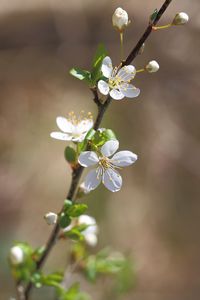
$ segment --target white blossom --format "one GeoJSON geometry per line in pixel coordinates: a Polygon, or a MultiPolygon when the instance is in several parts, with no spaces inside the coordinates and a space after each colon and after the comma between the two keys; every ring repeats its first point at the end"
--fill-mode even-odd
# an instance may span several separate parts
{"type": "Polygon", "coordinates": [[[120,100],[124,98],[125,97],[132,98],[136,97],[140,94],[140,90],[132,85],[130,82],[135,76],[136,72],[136,70],[134,66],[130,65],[125,66],[118,70],[117,68],[113,68],[111,58],[107,56],[103,60],[101,69],[104,77],[108,79],[107,81],[101,80],[98,83],[98,88],[100,92],[104,95],[106,95],[110,94],[111,97],[116,100],[120,100]]]}
{"type": "Polygon", "coordinates": [[[128,13],[120,7],[116,9],[112,17],[112,22],[113,26],[119,30],[120,31],[122,31],[129,23],[128,13]]]}
{"type": "Polygon", "coordinates": [[[108,190],[113,191],[111,192],[116,192],[120,190],[122,185],[122,178],[118,172],[118,169],[121,169],[121,167],[128,166],[134,163],[137,159],[137,155],[129,151],[121,151],[114,154],[117,150],[119,146],[119,142],[116,140],[110,140],[103,145],[98,153],[91,151],[86,151],[81,153],[78,159],[79,163],[84,167],[88,167],[96,165],[97,167],[89,172],[84,182],[85,186],[88,190],[93,190],[102,182],[108,190]]]}
{"type": "Polygon", "coordinates": [[[159,69],[159,64],[154,60],[150,61],[145,67],[145,68],[149,73],[153,73],[158,71],[159,69]]]}
{"type": "Polygon", "coordinates": [[[22,263],[23,263],[24,259],[24,253],[21,247],[17,246],[15,246],[11,248],[10,251],[9,258],[10,256],[10,262],[14,265],[18,265],[22,263]]]}
{"type": "Polygon", "coordinates": [[[53,132],[49,135],[53,138],[60,140],[70,141],[77,142],[82,142],[84,139],[87,133],[93,126],[93,119],[91,113],[90,114],[89,112],[87,117],[81,116],[77,118],[73,112],[69,112],[68,118],[60,117],[60,116],[56,118],[56,121],[57,125],[61,131],[62,132],[53,132]]]}
{"type": "Polygon", "coordinates": [[[44,218],[46,221],[48,225],[52,225],[56,224],[58,216],[56,216],[58,215],[52,212],[49,212],[45,214],[44,218]]]}
{"type": "Polygon", "coordinates": [[[189,20],[189,17],[185,12],[181,12],[176,14],[174,19],[172,23],[174,25],[182,25],[186,24],[189,20]]]}
{"type": "Polygon", "coordinates": [[[65,232],[70,231],[74,227],[78,225],[86,225],[87,227],[86,229],[81,232],[84,237],[85,241],[88,245],[93,247],[96,246],[96,245],[98,241],[97,235],[99,230],[95,219],[92,217],[88,215],[82,215],[77,218],[73,219],[73,220],[69,226],[64,229],[65,232]]]}

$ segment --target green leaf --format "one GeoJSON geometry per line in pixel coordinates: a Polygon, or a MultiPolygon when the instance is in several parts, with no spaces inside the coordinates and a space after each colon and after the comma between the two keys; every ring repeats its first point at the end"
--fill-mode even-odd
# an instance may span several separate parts
{"type": "Polygon", "coordinates": [[[65,228],[70,225],[71,221],[71,219],[67,213],[66,215],[63,211],[60,216],[59,223],[61,227],[61,228],[65,228]]]}
{"type": "Polygon", "coordinates": [[[153,23],[157,16],[158,12],[158,11],[156,8],[154,11],[150,16],[150,23],[153,23]]]}
{"type": "Polygon", "coordinates": [[[91,81],[91,73],[89,71],[80,69],[81,68],[73,68],[70,70],[70,74],[80,80],[84,80],[90,83],[91,81]]]}
{"type": "Polygon", "coordinates": [[[83,203],[79,204],[74,204],[70,207],[69,208],[67,212],[70,217],[79,217],[81,215],[87,210],[88,206],[86,204],[82,204],[83,203]]]}
{"type": "Polygon", "coordinates": [[[73,207],[73,204],[71,200],[65,199],[64,202],[64,211],[67,211],[72,205],[73,207]]]}
{"type": "Polygon", "coordinates": [[[90,129],[85,137],[85,140],[91,140],[95,134],[96,133],[96,129],[95,131],[92,127],[92,129],[90,129]]]}
{"type": "Polygon", "coordinates": [[[91,76],[92,82],[94,85],[102,76],[101,68],[103,59],[107,56],[107,50],[106,50],[104,45],[103,44],[99,44],[97,50],[93,59],[92,68],[91,76]]]}
{"type": "Polygon", "coordinates": [[[66,236],[75,241],[83,241],[84,239],[83,233],[82,235],[81,233],[76,227],[67,232],[65,232],[65,236],[66,236]]]}
{"type": "Polygon", "coordinates": [[[95,146],[99,147],[106,143],[107,141],[112,140],[116,140],[116,136],[114,132],[110,129],[105,129],[101,130],[98,130],[94,136],[92,140],[92,142],[95,146]]]}
{"type": "Polygon", "coordinates": [[[64,154],[66,161],[68,161],[70,163],[76,163],[77,157],[76,151],[71,147],[69,146],[68,145],[65,149],[64,154]]]}

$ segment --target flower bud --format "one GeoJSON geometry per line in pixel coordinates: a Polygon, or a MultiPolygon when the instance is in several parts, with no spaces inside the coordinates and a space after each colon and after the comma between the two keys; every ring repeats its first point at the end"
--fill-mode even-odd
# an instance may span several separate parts
{"type": "Polygon", "coordinates": [[[119,8],[116,9],[112,17],[112,22],[113,26],[119,30],[119,31],[123,31],[125,27],[127,27],[129,23],[128,14],[126,11],[119,7],[119,8]]]}
{"type": "Polygon", "coordinates": [[[21,247],[17,246],[15,246],[10,249],[10,253],[9,255],[11,264],[16,265],[17,265],[21,264],[24,260],[24,253],[21,247]]]}
{"type": "Polygon", "coordinates": [[[182,25],[186,24],[189,20],[189,17],[185,12],[181,12],[176,14],[174,19],[172,23],[174,25],[182,25]]]}
{"type": "Polygon", "coordinates": [[[145,67],[145,68],[149,73],[153,73],[158,71],[159,69],[159,64],[154,60],[150,61],[145,67]]]}
{"type": "Polygon", "coordinates": [[[44,217],[48,225],[52,225],[56,224],[58,216],[56,216],[58,215],[52,212],[48,212],[44,217]]]}

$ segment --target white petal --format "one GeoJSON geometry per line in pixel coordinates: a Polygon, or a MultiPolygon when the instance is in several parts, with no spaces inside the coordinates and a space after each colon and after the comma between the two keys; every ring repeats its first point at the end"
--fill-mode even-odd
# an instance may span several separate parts
{"type": "Polygon", "coordinates": [[[104,172],[102,180],[103,183],[107,189],[113,192],[116,192],[120,190],[122,185],[122,178],[119,173],[115,170],[113,170],[109,168],[104,172]]]}
{"type": "Polygon", "coordinates": [[[103,155],[104,156],[109,157],[115,153],[119,147],[119,141],[117,140],[109,140],[111,141],[107,141],[101,148],[101,152],[103,155]]]}
{"type": "Polygon", "coordinates": [[[118,72],[116,77],[118,77],[122,80],[125,81],[129,81],[133,79],[135,77],[136,71],[135,67],[131,65],[127,65],[129,66],[125,66],[118,71],[120,72],[118,72]]]}
{"type": "Polygon", "coordinates": [[[123,95],[129,98],[133,98],[139,96],[140,92],[140,89],[139,89],[135,87],[131,84],[126,83],[122,83],[119,87],[119,89],[123,95]]]}
{"type": "Polygon", "coordinates": [[[90,191],[95,189],[100,183],[102,178],[101,173],[101,172],[100,168],[97,168],[97,169],[90,171],[86,177],[84,183],[85,181],[85,185],[86,189],[90,191]]]}
{"type": "Polygon", "coordinates": [[[98,163],[99,161],[99,159],[96,153],[92,151],[86,151],[81,153],[78,159],[79,164],[83,166],[83,167],[87,167],[92,166],[98,163]]]}
{"type": "Polygon", "coordinates": [[[66,133],[58,132],[52,132],[50,135],[51,137],[55,139],[68,141],[72,140],[72,136],[66,133]]]}
{"type": "Polygon", "coordinates": [[[61,131],[68,133],[71,133],[73,131],[74,127],[74,125],[65,118],[63,117],[57,117],[56,120],[57,125],[61,131]]]}
{"type": "Polygon", "coordinates": [[[73,136],[72,139],[73,142],[82,142],[84,140],[87,133],[87,132],[78,136],[73,136]]]}
{"type": "Polygon", "coordinates": [[[111,89],[110,95],[112,98],[116,100],[120,100],[124,98],[124,94],[119,91],[115,89],[113,89],[112,91],[111,89]]]}
{"type": "Polygon", "coordinates": [[[106,81],[100,80],[98,83],[98,88],[100,92],[104,95],[108,95],[110,89],[108,83],[104,82],[106,81]]]}
{"type": "Polygon", "coordinates": [[[113,159],[109,160],[115,165],[121,167],[128,166],[132,164],[137,160],[138,156],[130,151],[121,151],[117,153],[111,158],[113,159]]]}
{"type": "Polygon", "coordinates": [[[103,60],[101,70],[103,74],[103,76],[107,77],[105,78],[110,78],[113,70],[112,61],[110,57],[106,56],[103,60]]]}
{"type": "Polygon", "coordinates": [[[89,131],[93,126],[93,120],[91,119],[88,119],[84,120],[78,123],[77,128],[80,132],[84,133],[89,131]]]}
{"type": "Polygon", "coordinates": [[[96,235],[91,233],[86,235],[83,234],[85,238],[86,243],[90,246],[93,247],[95,247],[97,244],[98,240],[96,235]]]}

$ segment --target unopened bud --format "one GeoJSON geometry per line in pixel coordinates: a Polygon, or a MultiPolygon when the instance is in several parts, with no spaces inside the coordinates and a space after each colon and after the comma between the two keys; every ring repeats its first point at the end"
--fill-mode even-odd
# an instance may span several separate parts
{"type": "Polygon", "coordinates": [[[56,216],[58,215],[52,212],[47,212],[49,213],[45,214],[44,218],[46,221],[48,225],[52,225],[56,224],[58,216],[56,216]]]}
{"type": "Polygon", "coordinates": [[[159,64],[154,60],[150,61],[145,67],[145,68],[149,73],[153,73],[158,71],[159,69],[159,64]]]}
{"type": "Polygon", "coordinates": [[[24,260],[24,253],[21,247],[17,246],[15,246],[10,249],[10,253],[9,258],[10,256],[10,261],[13,265],[17,265],[21,264],[24,260]]]}
{"type": "Polygon", "coordinates": [[[186,24],[189,20],[189,17],[185,12],[181,12],[176,14],[174,19],[172,23],[174,25],[182,25],[186,24]]]}
{"type": "Polygon", "coordinates": [[[119,8],[116,9],[112,17],[112,22],[113,26],[119,30],[119,31],[123,31],[125,28],[126,27],[127,27],[129,23],[128,14],[126,11],[119,7],[119,8]]]}

